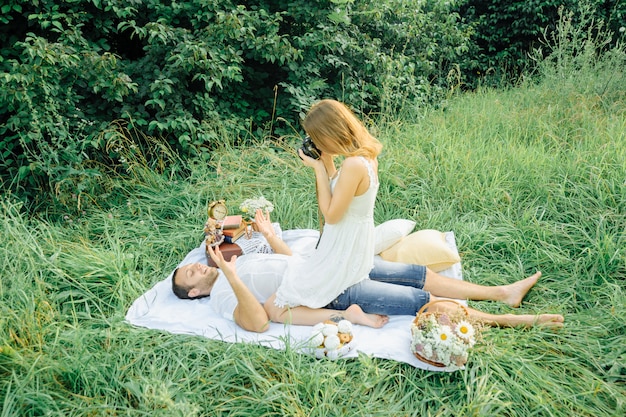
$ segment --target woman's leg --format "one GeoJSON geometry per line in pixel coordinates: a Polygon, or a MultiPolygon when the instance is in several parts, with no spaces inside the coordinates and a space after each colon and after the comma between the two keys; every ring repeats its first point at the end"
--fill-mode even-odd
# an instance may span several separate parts
{"type": "Polygon", "coordinates": [[[375,328],[379,328],[388,322],[388,317],[384,315],[366,313],[356,304],[350,305],[341,310],[327,309],[326,308],[314,309],[305,306],[291,307],[277,307],[274,302],[275,298],[275,293],[265,302],[264,307],[271,321],[281,323],[285,323],[297,325],[313,325],[328,320],[334,320],[345,319],[355,324],[363,325],[375,328]]]}
{"type": "Polygon", "coordinates": [[[418,310],[430,300],[430,294],[423,290],[415,288],[375,281],[371,280],[364,280],[348,288],[328,305],[326,307],[339,310],[342,310],[353,304],[357,304],[366,312],[387,315],[415,315],[418,310]]]}

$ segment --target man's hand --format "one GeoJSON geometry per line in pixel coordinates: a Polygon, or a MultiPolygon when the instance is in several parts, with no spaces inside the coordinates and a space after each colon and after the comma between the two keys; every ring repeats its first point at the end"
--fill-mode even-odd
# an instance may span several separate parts
{"type": "Polygon", "coordinates": [[[214,248],[207,244],[207,250],[212,260],[214,261],[218,268],[220,268],[227,277],[232,277],[236,272],[235,262],[237,258],[237,255],[233,255],[230,261],[226,261],[222,253],[219,248],[219,246],[214,248]]]}
{"type": "Polygon", "coordinates": [[[230,261],[226,261],[218,247],[214,248],[208,245],[207,251],[214,262],[221,269],[229,283],[237,299],[237,305],[233,312],[234,321],[241,327],[246,330],[256,332],[265,332],[269,327],[269,318],[263,307],[255,297],[250,290],[237,274],[235,264],[237,256],[233,256],[230,261]]]}

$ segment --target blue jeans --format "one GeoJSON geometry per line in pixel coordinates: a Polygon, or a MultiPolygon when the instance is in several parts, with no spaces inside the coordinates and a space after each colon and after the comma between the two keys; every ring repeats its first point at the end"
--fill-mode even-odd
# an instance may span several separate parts
{"type": "Polygon", "coordinates": [[[422,289],[424,285],[426,273],[426,267],[419,265],[407,264],[385,261],[377,256],[374,261],[374,267],[370,273],[370,279],[362,281],[348,288],[326,307],[331,309],[344,310],[353,304],[357,304],[367,313],[390,315],[415,315],[423,305],[430,301],[430,294],[422,289]]]}

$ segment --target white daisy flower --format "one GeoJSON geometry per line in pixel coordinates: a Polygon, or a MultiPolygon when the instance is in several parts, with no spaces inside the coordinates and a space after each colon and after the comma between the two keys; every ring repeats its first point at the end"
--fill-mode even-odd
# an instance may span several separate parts
{"type": "Polygon", "coordinates": [[[472,339],[475,333],[474,327],[468,322],[464,320],[459,322],[455,329],[458,336],[464,340],[468,340],[472,339]]]}
{"type": "Polygon", "coordinates": [[[454,338],[454,335],[451,328],[448,326],[444,325],[440,327],[440,328],[437,335],[437,341],[441,342],[445,344],[449,344],[453,342],[454,338]]]}

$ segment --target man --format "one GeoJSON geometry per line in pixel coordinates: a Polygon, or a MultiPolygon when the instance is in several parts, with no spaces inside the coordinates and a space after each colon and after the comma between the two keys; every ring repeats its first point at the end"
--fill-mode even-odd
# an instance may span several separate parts
{"type": "MultiPolygon", "coordinates": [[[[323,309],[312,309],[307,307],[281,308],[274,305],[275,292],[280,284],[289,259],[292,254],[291,249],[276,235],[268,216],[258,211],[255,218],[257,226],[276,254],[252,254],[225,260],[219,249],[208,248],[209,254],[221,271],[201,264],[191,264],[182,266],[175,271],[172,281],[173,291],[181,298],[195,298],[211,296],[210,302],[215,311],[234,321],[245,330],[263,332],[269,328],[269,321],[306,325],[312,325],[339,315],[354,323],[381,328],[388,320],[387,315],[413,315],[426,303],[441,297],[462,299],[502,301],[513,307],[519,306],[524,296],[542,275],[538,273],[509,285],[488,287],[445,277],[419,265],[398,264],[377,259],[369,278],[350,287],[323,309]],[[401,282],[402,286],[390,282],[401,282]]],[[[563,316],[556,314],[524,315],[495,315],[468,308],[470,316],[488,325],[501,326],[528,326],[539,325],[557,328],[562,326],[563,316]]],[[[455,307],[449,303],[438,303],[432,309],[445,311],[455,307]]]]}

